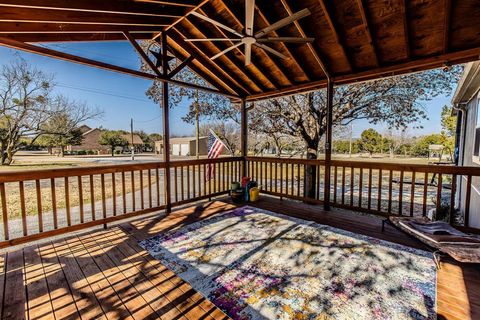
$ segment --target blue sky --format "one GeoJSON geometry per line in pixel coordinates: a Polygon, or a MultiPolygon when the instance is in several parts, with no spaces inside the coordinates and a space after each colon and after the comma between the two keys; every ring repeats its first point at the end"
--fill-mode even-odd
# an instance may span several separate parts
{"type": "MultiPolygon", "coordinates": [[[[130,118],[134,119],[135,129],[141,129],[149,133],[162,131],[162,120],[160,107],[148,99],[145,94],[151,82],[147,80],[99,69],[27,53],[19,52],[0,46],[0,60],[2,64],[11,61],[16,53],[40,69],[55,75],[57,86],[55,91],[76,100],[85,101],[89,106],[101,108],[104,112],[104,117],[88,122],[88,126],[128,130],[130,125],[130,118]]],[[[133,69],[138,69],[140,64],[139,58],[129,43],[125,42],[108,42],[106,43],[65,43],[49,44],[48,46],[53,49],[133,69]]],[[[424,103],[430,120],[421,122],[423,129],[410,129],[409,133],[416,136],[440,131],[440,114],[443,104],[450,104],[451,96],[440,96],[431,101],[424,103]]],[[[180,118],[186,113],[188,106],[188,101],[171,111],[171,133],[179,135],[193,134],[193,127],[183,122],[180,118]]],[[[354,125],[354,136],[359,136],[361,132],[371,126],[367,121],[356,121],[354,125]]],[[[381,132],[385,130],[385,126],[378,125],[373,127],[381,132]]]]}

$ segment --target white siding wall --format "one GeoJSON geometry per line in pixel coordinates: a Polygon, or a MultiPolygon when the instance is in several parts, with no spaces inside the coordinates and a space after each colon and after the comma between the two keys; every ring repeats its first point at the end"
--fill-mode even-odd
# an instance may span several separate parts
{"type": "MultiPolygon", "coordinates": [[[[470,101],[467,107],[467,115],[464,117],[463,126],[465,126],[465,130],[462,130],[462,134],[460,142],[460,165],[471,166],[480,166],[472,160],[474,146],[475,132],[477,117],[477,112],[480,112],[479,103],[480,93],[475,98],[470,101]],[[463,134],[466,133],[465,138],[463,134]]],[[[473,227],[480,228],[480,177],[473,177],[472,180],[471,201],[470,206],[470,218],[469,226],[473,227]]],[[[464,213],[466,204],[465,201],[467,184],[466,186],[466,177],[463,177],[461,182],[460,197],[460,210],[464,213]]]]}

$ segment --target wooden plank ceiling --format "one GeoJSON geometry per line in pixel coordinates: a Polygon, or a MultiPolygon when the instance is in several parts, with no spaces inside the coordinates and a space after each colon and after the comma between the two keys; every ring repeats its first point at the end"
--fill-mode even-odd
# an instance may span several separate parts
{"type": "Polygon", "coordinates": [[[249,100],[253,100],[311,90],[325,86],[328,76],[337,85],[477,60],[480,56],[480,0],[474,0],[301,0],[256,0],[254,32],[306,7],[312,14],[268,35],[274,37],[312,37],[316,40],[310,44],[292,44],[274,43],[270,46],[289,58],[282,59],[253,46],[252,64],[244,66],[245,57],[241,46],[212,61],[210,57],[232,45],[232,42],[185,42],[184,38],[222,38],[232,36],[227,31],[188,13],[193,10],[218,21],[241,33],[245,22],[245,0],[124,0],[108,1],[80,0],[0,0],[0,37],[25,42],[126,40],[122,32],[129,32],[135,39],[153,39],[161,32],[166,32],[170,52],[183,61],[191,55],[188,65],[218,90],[249,100]]]}

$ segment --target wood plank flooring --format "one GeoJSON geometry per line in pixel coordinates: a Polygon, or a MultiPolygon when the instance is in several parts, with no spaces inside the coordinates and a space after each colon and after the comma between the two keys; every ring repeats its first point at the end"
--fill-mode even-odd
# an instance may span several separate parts
{"type": "MultiPolygon", "coordinates": [[[[209,202],[178,210],[167,216],[140,219],[103,230],[92,231],[58,240],[37,244],[0,254],[0,313],[2,319],[198,319],[229,319],[226,315],[184,281],[138,246],[137,241],[174,228],[193,222],[235,207],[226,199],[222,201],[209,202]]],[[[476,265],[461,265],[447,259],[442,262],[437,281],[437,301],[439,318],[452,319],[480,319],[480,267],[476,265]]],[[[313,206],[293,201],[264,197],[255,206],[269,210],[315,221],[347,230],[418,248],[424,248],[422,244],[389,226],[383,234],[379,218],[355,214],[340,210],[325,213],[320,206],[313,206]]]]}

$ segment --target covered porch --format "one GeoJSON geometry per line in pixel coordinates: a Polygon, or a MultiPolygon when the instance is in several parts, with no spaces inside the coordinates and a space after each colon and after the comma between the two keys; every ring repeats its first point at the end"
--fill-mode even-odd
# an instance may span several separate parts
{"type": "MultiPolygon", "coordinates": [[[[417,72],[477,60],[480,55],[479,9],[477,1],[307,1],[274,1],[270,7],[259,0],[256,6],[249,1],[122,1],[120,5],[87,1],[18,1],[0,1],[2,13],[9,17],[0,24],[0,45],[88,66],[160,82],[162,91],[162,101],[164,161],[62,169],[7,172],[0,176],[1,242],[1,314],[1,318],[104,318],[221,319],[229,317],[169,268],[139,246],[138,241],[214,217],[236,206],[224,198],[233,182],[247,175],[262,185],[263,198],[255,207],[413,248],[426,250],[425,246],[392,228],[381,232],[381,218],[388,216],[428,216],[430,212],[444,210],[450,224],[465,232],[480,232],[470,222],[471,197],[480,168],[472,166],[444,166],[332,160],[332,120],[335,86],[417,72]],[[327,90],[324,158],[317,160],[250,157],[248,153],[248,113],[258,100],[323,89],[327,90]],[[175,85],[229,97],[241,114],[240,156],[186,161],[170,161],[169,85],[175,85]],[[149,70],[138,71],[58,51],[38,44],[42,42],[128,40],[149,70]],[[303,44],[276,43],[274,51],[255,48],[252,52],[228,47],[227,42],[189,41],[193,38],[225,38],[228,28],[252,41],[252,29],[244,35],[243,12],[247,24],[273,37],[295,39],[303,44]],[[185,82],[177,76],[186,67],[206,81],[206,86],[185,82]],[[159,48],[155,62],[136,40],[149,40],[159,48]],[[307,9],[310,17],[284,25],[295,12],[307,9]],[[466,181],[465,197],[459,198],[456,188],[459,180],[466,181]],[[205,181],[207,167],[215,167],[215,178],[205,181]],[[456,210],[460,201],[466,204],[462,213],[456,210]],[[218,18],[223,26],[208,22],[218,18]],[[226,53],[220,59],[212,58],[222,52],[226,53]],[[172,56],[177,63],[168,68],[172,56]]],[[[436,311],[439,317],[462,319],[480,317],[478,265],[459,264],[446,257],[436,275],[436,311]]]]}

